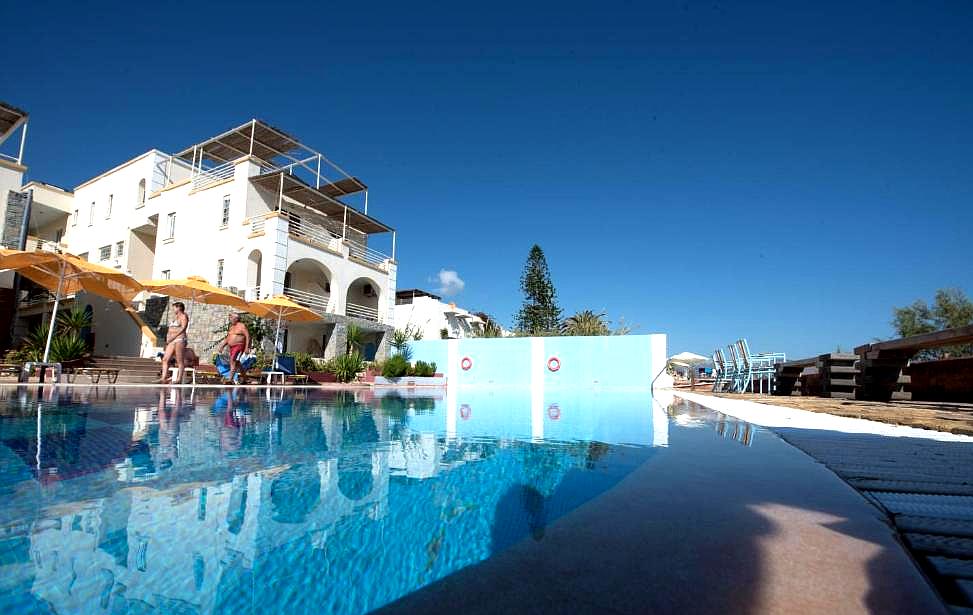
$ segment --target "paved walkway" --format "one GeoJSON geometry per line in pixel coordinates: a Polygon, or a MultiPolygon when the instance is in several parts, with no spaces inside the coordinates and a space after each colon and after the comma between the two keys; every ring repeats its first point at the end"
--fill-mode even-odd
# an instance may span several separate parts
{"type": "Polygon", "coordinates": [[[390,613],[727,613],[945,613],[943,605],[902,548],[880,513],[826,468],[766,431],[743,443],[718,435],[719,418],[677,399],[667,448],[660,449],[615,487],[547,527],[541,540],[530,538],[478,564],[461,570],[385,608],[390,613]]]}
{"type": "Polygon", "coordinates": [[[973,437],[828,415],[744,400],[677,392],[679,396],[755,424],[771,427],[787,441],[821,462],[857,489],[889,517],[917,560],[949,604],[964,608],[973,608],[973,437]]]}

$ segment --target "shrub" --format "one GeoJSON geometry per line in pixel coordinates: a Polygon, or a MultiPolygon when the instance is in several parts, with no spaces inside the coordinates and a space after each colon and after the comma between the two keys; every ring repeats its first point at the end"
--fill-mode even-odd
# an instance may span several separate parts
{"type": "Polygon", "coordinates": [[[440,333],[441,339],[448,339],[449,337],[449,333],[448,329],[444,328],[440,328],[440,333]]]}
{"type": "Polygon", "coordinates": [[[62,363],[79,359],[85,356],[88,350],[87,345],[80,335],[76,332],[57,335],[52,339],[49,356],[49,361],[62,363]]]}
{"type": "Polygon", "coordinates": [[[401,355],[394,355],[385,361],[382,371],[383,377],[390,378],[398,378],[404,376],[409,372],[410,366],[409,362],[401,355]]]}
{"type": "Polygon", "coordinates": [[[415,376],[424,377],[430,377],[434,375],[436,370],[436,363],[430,363],[420,360],[415,362],[413,370],[415,376]]]}
{"type": "Polygon", "coordinates": [[[339,382],[351,382],[364,367],[364,362],[361,356],[357,351],[353,353],[336,357],[330,361],[329,371],[335,374],[336,378],[339,382]]]}
{"type": "Polygon", "coordinates": [[[297,372],[306,374],[317,370],[317,363],[313,357],[308,353],[297,352],[288,354],[295,359],[295,368],[297,372]]]}

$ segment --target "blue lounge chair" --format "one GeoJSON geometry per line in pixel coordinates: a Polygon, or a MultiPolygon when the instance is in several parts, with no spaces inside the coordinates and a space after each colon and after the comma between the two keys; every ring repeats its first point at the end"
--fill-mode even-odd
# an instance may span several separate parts
{"type": "Polygon", "coordinates": [[[737,341],[736,346],[742,362],[746,365],[749,376],[741,393],[752,389],[754,380],[759,381],[759,392],[764,393],[764,383],[766,382],[768,394],[774,391],[774,382],[776,375],[776,364],[787,361],[785,353],[765,353],[755,354],[751,353],[749,344],[745,337],[737,341]]]}

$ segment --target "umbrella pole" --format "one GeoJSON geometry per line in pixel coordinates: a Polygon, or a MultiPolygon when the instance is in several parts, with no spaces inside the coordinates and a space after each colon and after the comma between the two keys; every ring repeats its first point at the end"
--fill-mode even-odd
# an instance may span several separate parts
{"type": "Polygon", "coordinates": [[[56,323],[56,318],[59,306],[59,302],[65,274],[65,264],[61,262],[58,285],[55,297],[55,301],[54,305],[43,357],[43,363],[47,363],[53,334],[56,323]]]}
{"type": "Polygon", "coordinates": [[[274,352],[272,366],[276,367],[276,359],[278,351],[279,338],[282,314],[282,310],[278,312],[277,325],[275,335],[274,348],[274,352]]]}

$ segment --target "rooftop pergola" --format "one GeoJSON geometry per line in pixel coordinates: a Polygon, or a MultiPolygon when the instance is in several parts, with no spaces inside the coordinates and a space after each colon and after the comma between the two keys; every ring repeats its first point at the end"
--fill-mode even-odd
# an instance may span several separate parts
{"type": "Polygon", "coordinates": [[[0,153],[0,158],[4,158],[15,162],[19,165],[22,164],[24,150],[27,130],[27,123],[29,115],[27,112],[1,101],[0,102],[0,145],[7,141],[12,135],[21,129],[21,135],[19,147],[16,156],[0,153]]]}
{"type": "Polygon", "coordinates": [[[305,176],[310,175],[310,181],[305,183],[332,197],[339,197],[367,191],[367,186],[357,178],[350,175],[321,153],[305,145],[286,133],[260,120],[254,119],[246,123],[179,152],[176,157],[189,163],[196,169],[204,170],[231,162],[245,156],[256,158],[267,171],[286,170],[292,175],[303,171],[305,176]]]}

